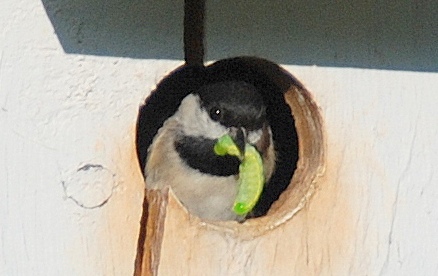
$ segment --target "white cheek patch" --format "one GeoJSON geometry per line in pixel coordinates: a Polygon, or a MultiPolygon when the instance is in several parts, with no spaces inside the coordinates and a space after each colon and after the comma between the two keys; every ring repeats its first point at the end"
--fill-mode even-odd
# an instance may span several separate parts
{"type": "Polygon", "coordinates": [[[261,139],[262,135],[262,129],[254,131],[249,131],[247,135],[248,135],[247,138],[249,143],[254,145],[255,144],[261,139]]]}
{"type": "Polygon", "coordinates": [[[216,139],[227,133],[227,128],[212,120],[205,110],[201,109],[200,99],[198,95],[190,94],[183,99],[179,108],[175,114],[175,117],[181,126],[185,134],[190,136],[199,137],[199,136],[212,139],[216,139]]]}

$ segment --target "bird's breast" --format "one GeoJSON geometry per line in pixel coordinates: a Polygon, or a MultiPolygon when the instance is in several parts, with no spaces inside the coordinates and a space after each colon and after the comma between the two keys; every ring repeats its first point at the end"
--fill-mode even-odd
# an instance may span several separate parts
{"type": "Polygon", "coordinates": [[[232,207],[237,194],[238,184],[237,176],[238,172],[238,163],[236,174],[221,176],[205,173],[190,166],[175,148],[177,126],[177,122],[171,120],[166,122],[166,127],[161,129],[158,133],[149,149],[145,172],[146,187],[149,189],[164,189],[167,185],[171,187],[175,194],[185,207],[193,214],[203,219],[218,220],[235,220],[240,218],[232,211],[232,207]]]}

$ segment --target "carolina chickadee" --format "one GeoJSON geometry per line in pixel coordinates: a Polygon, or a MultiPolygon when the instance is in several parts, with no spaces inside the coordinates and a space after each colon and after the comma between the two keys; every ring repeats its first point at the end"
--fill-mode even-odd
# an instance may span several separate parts
{"type": "Polygon", "coordinates": [[[265,177],[269,181],[276,163],[271,131],[266,118],[265,107],[261,96],[252,85],[245,82],[228,81],[204,85],[183,99],[176,113],[164,122],[149,149],[145,170],[146,184],[148,189],[161,189],[168,185],[172,188],[178,198],[189,211],[203,219],[218,220],[232,220],[241,219],[232,210],[238,187],[239,159],[234,156],[219,156],[214,153],[214,145],[221,136],[228,134],[232,137],[239,149],[243,152],[246,142],[254,145],[262,155],[265,177]]]}
{"type": "MultiPolygon", "coordinates": [[[[285,178],[289,181],[293,171],[284,173],[289,166],[276,161],[277,153],[276,135],[272,131],[269,117],[273,117],[272,107],[267,113],[266,99],[275,105],[281,115],[285,108],[284,99],[281,105],[270,100],[278,98],[271,91],[259,91],[264,88],[263,81],[252,74],[249,78],[247,70],[234,76],[229,66],[215,66],[209,67],[184,67],[176,71],[162,81],[141,110],[137,127],[137,149],[144,174],[147,189],[162,189],[169,185],[184,206],[193,214],[203,219],[214,220],[245,220],[233,212],[232,207],[238,190],[239,158],[230,155],[222,156],[216,155],[213,149],[217,139],[226,134],[230,135],[239,149],[243,151],[246,143],[253,144],[262,156],[266,184],[272,177],[278,168],[282,176],[275,179],[285,178]]],[[[278,194],[262,196],[261,201],[272,200],[278,198],[278,194]]],[[[282,138],[281,133],[277,138],[281,142],[282,138]]],[[[286,144],[281,149],[291,148],[286,144]]],[[[284,122],[280,122],[280,127],[284,127],[284,122]]],[[[290,109],[286,108],[286,112],[290,114],[290,109]]],[[[279,126],[279,122],[275,122],[274,126],[279,126]]]]}

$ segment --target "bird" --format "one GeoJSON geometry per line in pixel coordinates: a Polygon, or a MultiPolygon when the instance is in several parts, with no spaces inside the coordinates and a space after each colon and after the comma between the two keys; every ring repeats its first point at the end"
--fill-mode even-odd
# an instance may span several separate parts
{"type": "Polygon", "coordinates": [[[148,189],[164,189],[168,184],[177,197],[191,213],[201,218],[211,220],[242,220],[243,218],[233,212],[232,207],[238,191],[239,166],[241,161],[235,156],[219,156],[214,153],[214,146],[222,135],[230,135],[239,149],[244,152],[245,143],[253,144],[262,156],[265,178],[269,180],[275,168],[275,153],[272,138],[271,130],[266,118],[266,109],[261,96],[252,85],[242,81],[225,81],[205,85],[184,98],[174,115],[167,119],[159,130],[149,150],[145,169],[146,183],[148,189]]]}
{"type": "Polygon", "coordinates": [[[275,122],[275,114],[288,115],[291,119],[290,110],[283,102],[276,101],[284,95],[274,86],[266,85],[267,81],[262,81],[259,75],[245,67],[240,60],[231,59],[224,62],[218,62],[209,67],[199,66],[184,66],[176,70],[160,83],[141,109],[137,126],[137,152],[145,179],[146,189],[161,190],[169,186],[182,204],[192,214],[204,220],[233,220],[241,222],[251,216],[261,216],[277,197],[291,177],[294,163],[291,167],[284,153],[290,153],[291,145],[283,139],[283,134],[273,133],[273,129],[283,128],[287,134],[293,120],[275,122]],[[232,209],[237,194],[239,182],[239,166],[242,160],[235,156],[228,155],[222,156],[216,155],[213,149],[219,138],[228,134],[241,152],[245,152],[245,145],[249,144],[255,147],[262,159],[265,189],[254,211],[246,215],[238,215],[232,209]],[[269,182],[273,179],[280,183],[275,186],[269,182]],[[268,186],[272,186],[273,193],[266,192],[268,186]],[[239,69],[235,70],[236,61],[239,69]]]}

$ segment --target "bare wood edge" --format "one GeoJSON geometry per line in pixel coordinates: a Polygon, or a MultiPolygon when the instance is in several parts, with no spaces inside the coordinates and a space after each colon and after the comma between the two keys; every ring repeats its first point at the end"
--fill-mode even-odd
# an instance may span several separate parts
{"type": "Polygon", "coordinates": [[[291,108],[294,117],[299,139],[299,158],[297,168],[295,173],[288,188],[273,205],[267,215],[275,213],[283,219],[279,218],[275,224],[276,227],[289,220],[300,210],[304,207],[314,193],[317,187],[318,179],[324,175],[325,170],[326,158],[325,154],[326,150],[326,143],[323,120],[320,114],[320,110],[310,94],[306,89],[292,85],[285,95],[285,99],[291,108]]]}
{"type": "Polygon", "coordinates": [[[145,198],[147,209],[142,211],[147,213],[146,226],[142,232],[145,236],[143,250],[143,255],[140,270],[136,266],[136,271],[134,275],[157,275],[160,257],[162,240],[164,229],[164,225],[166,216],[169,191],[167,188],[161,191],[155,190],[146,190],[145,198]]]}
{"type": "Polygon", "coordinates": [[[146,237],[146,231],[148,215],[148,203],[147,199],[146,190],[144,190],[144,196],[142,210],[142,217],[141,215],[140,225],[139,236],[137,244],[137,252],[135,260],[134,271],[134,276],[141,276],[142,274],[143,263],[145,245],[146,237]]]}

